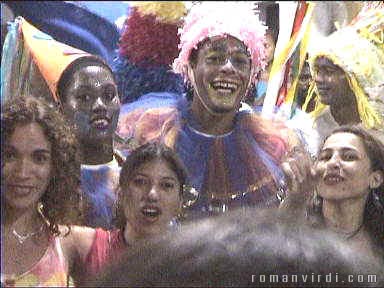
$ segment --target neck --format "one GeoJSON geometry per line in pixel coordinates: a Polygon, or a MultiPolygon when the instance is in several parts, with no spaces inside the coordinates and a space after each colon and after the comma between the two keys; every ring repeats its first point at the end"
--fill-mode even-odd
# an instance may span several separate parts
{"type": "Polygon", "coordinates": [[[144,238],[144,236],[140,232],[135,230],[129,222],[127,220],[127,222],[124,229],[124,240],[127,245],[129,245],[142,238],[144,238]]]}
{"type": "Polygon", "coordinates": [[[335,120],[340,126],[343,125],[348,125],[357,124],[361,122],[357,107],[357,103],[344,103],[340,105],[334,105],[330,106],[330,111],[335,120]]]}
{"type": "Polygon", "coordinates": [[[262,80],[268,82],[269,78],[269,76],[272,64],[272,61],[270,61],[265,68],[265,69],[260,72],[260,80],[262,80]]]}
{"type": "Polygon", "coordinates": [[[113,160],[113,140],[112,139],[102,142],[101,140],[99,143],[91,142],[82,142],[81,144],[82,160],[81,164],[94,165],[104,164],[113,160]]]}
{"type": "Polygon", "coordinates": [[[232,111],[225,113],[212,113],[206,109],[196,95],[195,95],[192,102],[192,113],[195,119],[201,127],[200,132],[212,135],[221,135],[229,132],[233,129],[234,125],[234,121],[237,111],[232,111]]]}
{"type": "Polygon", "coordinates": [[[10,229],[14,229],[21,233],[26,233],[38,230],[44,222],[40,214],[38,213],[37,208],[25,209],[15,209],[7,207],[5,210],[5,217],[2,217],[2,222],[3,226],[6,230],[10,229]]]}
{"type": "Polygon", "coordinates": [[[330,228],[335,231],[342,233],[352,233],[358,230],[363,224],[364,211],[366,199],[364,198],[356,198],[339,201],[335,201],[323,200],[323,206],[322,210],[325,221],[326,226],[330,228]]]}

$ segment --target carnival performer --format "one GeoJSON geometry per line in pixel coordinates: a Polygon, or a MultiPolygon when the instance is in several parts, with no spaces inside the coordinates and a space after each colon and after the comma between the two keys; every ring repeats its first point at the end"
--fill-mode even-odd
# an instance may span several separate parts
{"type": "Polygon", "coordinates": [[[61,113],[33,97],[24,97],[20,96],[4,104],[1,119],[2,183],[1,192],[2,230],[1,239],[2,251],[1,282],[5,287],[22,286],[27,287],[66,286],[69,282],[70,263],[63,247],[63,233],[58,225],[69,225],[73,224],[82,225],[82,196],[79,189],[80,177],[80,160],[76,138],[61,113]]]}
{"type": "Polygon", "coordinates": [[[368,129],[383,141],[384,139],[384,54],[384,49],[382,35],[383,31],[384,7],[381,3],[381,6],[369,9],[363,10],[351,24],[335,32],[320,42],[317,48],[311,52],[309,62],[316,87],[310,87],[311,95],[307,99],[308,103],[315,94],[318,94],[317,104],[313,113],[314,121],[314,127],[320,135],[321,140],[335,128],[341,125],[347,125],[359,124],[368,129]]]}
{"type": "Polygon", "coordinates": [[[120,136],[126,139],[132,138],[139,144],[154,141],[161,141],[175,150],[187,168],[191,190],[191,200],[184,204],[192,208],[186,213],[191,217],[225,211],[229,208],[242,206],[275,207],[279,205],[278,192],[284,185],[284,173],[280,166],[287,157],[302,157],[301,166],[290,167],[289,162],[284,167],[290,178],[293,174],[305,175],[309,170],[309,160],[295,134],[280,122],[267,120],[256,114],[250,109],[241,109],[242,102],[257,73],[263,66],[265,28],[248,6],[236,5],[237,13],[233,14],[233,3],[198,3],[191,8],[180,31],[180,53],[173,63],[174,71],[182,75],[190,87],[189,93],[183,97],[169,93],[148,93],[135,102],[122,106],[117,132],[120,136]]]}
{"type": "Polygon", "coordinates": [[[73,127],[80,145],[81,155],[81,185],[89,206],[86,222],[86,226],[112,228],[113,206],[116,198],[115,191],[118,184],[118,178],[123,157],[114,147],[114,135],[118,120],[120,109],[120,103],[113,74],[110,68],[103,59],[59,42],[35,28],[24,19],[19,17],[17,20],[22,33],[23,44],[30,55],[31,60],[38,69],[36,73],[40,73],[50,91],[51,101],[66,117],[73,127]]]}
{"type": "Polygon", "coordinates": [[[122,104],[136,101],[142,95],[152,92],[171,92],[180,94],[184,91],[183,78],[178,74],[174,73],[170,67],[174,58],[178,56],[178,44],[180,40],[178,33],[178,27],[181,26],[181,19],[186,13],[187,9],[182,1],[134,1],[130,3],[129,14],[125,21],[118,45],[119,47],[118,54],[112,65],[122,104]]]}

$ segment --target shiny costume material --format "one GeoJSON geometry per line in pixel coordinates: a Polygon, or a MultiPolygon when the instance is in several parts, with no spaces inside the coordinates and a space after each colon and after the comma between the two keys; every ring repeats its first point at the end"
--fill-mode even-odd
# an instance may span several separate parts
{"type": "Polygon", "coordinates": [[[279,166],[286,153],[291,150],[291,146],[297,144],[297,138],[281,122],[265,120],[249,110],[243,110],[237,113],[234,129],[229,133],[217,136],[201,133],[199,127],[190,111],[189,104],[185,98],[171,93],[148,93],[133,103],[122,106],[117,132],[120,136],[126,139],[133,138],[138,145],[151,141],[161,141],[176,150],[188,171],[190,184],[198,192],[198,196],[188,203],[192,211],[212,213],[240,206],[275,207],[280,203],[277,197],[278,189],[282,187],[284,182],[284,175],[279,166]]]}

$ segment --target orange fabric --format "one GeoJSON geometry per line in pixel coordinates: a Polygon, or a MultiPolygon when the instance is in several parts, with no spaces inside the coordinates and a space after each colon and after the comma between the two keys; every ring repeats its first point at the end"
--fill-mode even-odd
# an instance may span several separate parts
{"type": "Polygon", "coordinates": [[[77,59],[86,56],[91,56],[91,54],[85,52],[54,40],[52,37],[44,33],[36,28],[24,19],[23,20],[20,27],[23,36],[25,48],[27,48],[31,53],[33,60],[36,64],[48,85],[51,92],[55,100],[58,101],[57,88],[57,84],[63,72],[68,66],[72,62],[77,59]]]}

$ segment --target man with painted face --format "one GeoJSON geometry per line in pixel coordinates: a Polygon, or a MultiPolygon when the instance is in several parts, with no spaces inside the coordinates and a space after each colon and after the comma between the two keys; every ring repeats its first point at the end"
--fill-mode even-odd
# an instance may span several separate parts
{"type": "Polygon", "coordinates": [[[315,84],[315,89],[309,89],[318,93],[318,100],[314,113],[315,121],[314,125],[322,139],[334,129],[342,125],[351,125],[356,124],[368,129],[384,142],[384,48],[380,36],[383,32],[382,18],[384,17],[384,5],[381,4],[382,8],[363,9],[352,24],[335,32],[323,40],[319,46],[310,53],[309,63],[315,84]]]}
{"type": "Polygon", "coordinates": [[[140,144],[153,141],[160,141],[176,150],[187,169],[189,178],[191,197],[185,204],[188,217],[199,217],[214,214],[238,207],[248,206],[265,207],[277,207],[279,203],[280,191],[286,188],[286,181],[295,175],[301,179],[309,172],[309,160],[295,134],[281,123],[264,119],[249,109],[244,108],[242,102],[251,83],[255,81],[255,75],[263,64],[265,27],[259,21],[250,8],[236,4],[237,12],[233,13],[234,3],[213,3],[205,2],[194,5],[185,19],[184,26],[181,30],[180,54],[173,64],[174,71],[182,75],[190,88],[185,98],[171,93],[150,93],[142,96],[138,101],[122,106],[117,132],[123,138],[134,139],[140,144]],[[289,161],[290,157],[299,157],[301,165],[290,166],[289,161]]]}
{"type": "Polygon", "coordinates": [[[111,70],[105,62],[100,58],[56,41],[48,35],[40,31],[23,19],[19,18],[23,39],[23,44],[28,50],[39,71],[47,84],[53,98],[53,104],[58,106],[72,126],[80,144],[82,158],[81,181],[81,187],[87,198],[88,205],[85,225],[95,227],[112,228],[113,205],[115,201],[115,190],[117,186],[122,158],[114,149],[113,139],[119,117],[120,103],[114,78],[111,70]]]}

